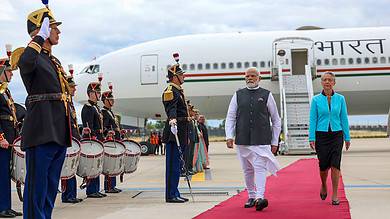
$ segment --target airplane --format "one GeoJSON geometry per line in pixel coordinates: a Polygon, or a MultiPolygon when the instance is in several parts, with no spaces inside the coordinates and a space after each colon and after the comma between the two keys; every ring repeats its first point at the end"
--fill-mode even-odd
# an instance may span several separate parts
{"type": "Polygon", "coordinates": [[[165,114],[161,100],[162,93],[167,84],[167,69],[170,65],[175,64],[172,54],[178,52],[180,56],[180,64],[186,72],[183,86],[186,97],[209,119],[221,119],[225,118],[230,99],[235,91],[245,86],[244,75],[247,67],[257,67],[261,74],[262,80],[259,84],[272,92],[279,107],[283,104],[280,98],[283,86],[278,78],[284,75],[310,75],[311,79],[304,82],[310,91],[315,94],[321,92],[320,77],[325,71],[333,71],[336,76],[336,90],[345,96],[347,103],[349,115],[389,114],[390,98],[390,27],[343,28],[339,29],[325,29],[313,26],[306,26],[290,31],[275,31],[204,34],[179,36],[156,40],[135,45],[104,55],[86,64],[84,68],[75,76],[78,84],[80,84],[76,101],[82,104],[87,101],[86,86],[90,81],[96,81],[99,73],[104,73],[103,87],[107,88],[105,82],[112,82],[114,86],[114,93],[116,100],[114,109],[122,117],[122,121],[134,122],[137,117],[137,125],[141,126],[139,119],[149,118],[156,119],[164,119],[165,114]]]}

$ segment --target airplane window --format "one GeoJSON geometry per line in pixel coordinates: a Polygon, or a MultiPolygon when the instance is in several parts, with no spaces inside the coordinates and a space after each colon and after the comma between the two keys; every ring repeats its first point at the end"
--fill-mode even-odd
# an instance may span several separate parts
{"type": "Polygon", "coordinates": [[[285,62],[286,65],[290,64],[289,63],[289,59],[286,59],[285,62]]]}
{"type": "Polygon", "coordinates": [[[249,68],[250,64],[249,62],[245,62],[244,65],[245,68],[249,68]]]}
{"type": "Polygon", "coordinates": [[[230,70],[231,69],[234,68],[234,63],[230,62],[229,65],[230,70]]]}
{"type": "Polygon", "coordinates": [[[361,64],[362,63],[362,59],[361,58],[357,58],[356,61],[357,64],[361,64]]]}
{"type": "Polygon", "coordinates": [[[333,58],[332,61],[332,65],[338,65],[338,60],[335,58],[333,58]]]}
{"type": "Polygon", "coordinates": [[[263,61],[260,62],[260,67],[265,67],[265,62],[263,61]]]}
{"type": "Polygon", "coordinates": [[[340,61],[340,65],[345,65],[346,63],[346,62],[345,58],[341,58],[340,61]]]}
{"type": "Polygon", "coordinates": [[[365,57],[364,62],[365,64],[369,64],[370,63],[370,59],[367,57],[365,57]]]}
{"type": "Polygon", "coordinates": [[[317,59],[317,65],[321,65],[322,63],[321,59],[317,59]]]}
{"type": "MultiPolygon", "coordinates": [[[[252,67],[257,67],[258,65],[258,63],[256,62],[252,62],[252,67]]],[[[389,56],[389,58],[390,58],[390,57],[389,56]]]]}
{"type": "Polygon", "coordinates": [[[388,57],[388,61],[390,64],[390,57],[388,57]]]}
{"type": "Polygon", "coordinates": [[[348,60],[348,64],[351,64],[351,66],[354,62],[353,58],[349,58],[348,60]]]}
{"type": "Polygon", "coordinates": [[[377,57],[373,57],[372,59],[372,63],[376,64],[377,62],[378,64],[378,58],[377,57]]]}
{"type": "Polygon", "coordinates": [[[382,64],[386,63],[386,58],[385,57],[381,57],[380,60],[381,65],[382,64]]]}
{"type": "Polygon", "coordinates": [[[325,65],[329,65],[330,63],[329,59],[325,59],[324,62],[325,65]]]}
{"type": "Polygon", "coordinates": [[[242,68],[242,63],[241,62],[237,62],[236,65],[237,68],[242,68]]]}
{"type": "Polygon", "coordinates": [[[190,70],[195,70],[195,65],[194,64],[190,64],[190,70]]]}
{"type": "Polygon", "coordinates": [[[205,65],[205,69],[210,69],[211,67],[210,63],[206,63],[205,65]]]}
{"type": "Polygon", "coordinates": [[[218,69],[218,63],[213,63],[213,69],[218,69]]]}
{"type": "Polygon", "coordinates": [[[268,61],[268,67],[271,67],[271,61],[268,61]]]}
{"type": "Polygon", "coordinates": [[[203,69],[203,65],[202,64],[198,64],[197,67],[198,70],[202,70],[203,69]]]}
{"type": "Polygon", "coordinates": [[[187,64],[183,64],[182,67],[183,70],[187,70],[187,64]]]}
{"type": "Polygon", "coordinates": [[[226,69],[226,63],[221,63],[221,69],[226,69]]]}

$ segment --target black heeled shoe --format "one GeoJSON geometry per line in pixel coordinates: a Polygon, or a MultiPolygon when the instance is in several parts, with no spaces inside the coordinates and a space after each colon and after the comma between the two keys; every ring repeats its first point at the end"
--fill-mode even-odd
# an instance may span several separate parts
{"type": "Polygon", "coordinates": [[[338,200],[332,200],[332,205],[339,205],[340,203],[340,201],[338,200]]]}
{"type": "Polygon", "coordinates": [[[324,200],[327,198],[327,193],[323,194],[320,193],[320,197],[323,201],[324,200]]]}

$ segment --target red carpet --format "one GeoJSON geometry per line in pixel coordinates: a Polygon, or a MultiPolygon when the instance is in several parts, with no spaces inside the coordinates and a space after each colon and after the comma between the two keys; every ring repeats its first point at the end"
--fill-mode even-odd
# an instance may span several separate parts
{"type": "Polygon", "coordinates": [[[242,218],[246,219],[257,218],[266,219],[270,218],[275,219],[328,219],[351,219],[349,204],[346,198],[343,181],[340,179],[338,196],[340,201],[340,206],[331,206],[331,192],[330,171],[328,178],[328,196],[326,200],[322,201],[319,196],[320,188],[320,183],[318,163],[317,159],[301,159],[278,172],[278,176],[271,176],[267,178],[266,192],[265,196],[269,201],[269,207],[260,212],[253,208],[245,209],[243,206],[247,199],[247,192],[245,191],[217,205],[211,209],[195,217],[197,219],[233,219],[242,218]]]}

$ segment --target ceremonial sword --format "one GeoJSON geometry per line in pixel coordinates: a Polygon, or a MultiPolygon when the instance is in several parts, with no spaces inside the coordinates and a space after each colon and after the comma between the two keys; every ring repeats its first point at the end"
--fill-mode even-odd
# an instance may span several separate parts
{"type": "MultiPolygon", "coordinates": [[[[190,194],[192,198],[192,201],[195,202],[193,194],[192,189],[190,182],[189,176],[188,175],[188,171],[186,167],[185,162],[183,158],[183,154],[182,153],[180,144],[179,139],[177,134],[177,131],[176,132],[176,133],[172,133],[175,135],[176,143],[178,148],[181,161],[183,166],[183,170],[185,171],[185,177],[189,188],[190,194]]],[[[173,125],[176,129],[177,130],[177,124],[173,125]]]]}

